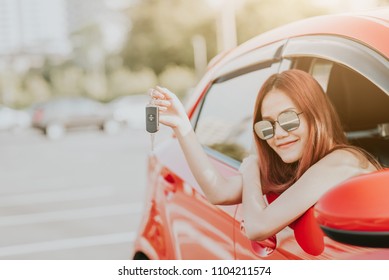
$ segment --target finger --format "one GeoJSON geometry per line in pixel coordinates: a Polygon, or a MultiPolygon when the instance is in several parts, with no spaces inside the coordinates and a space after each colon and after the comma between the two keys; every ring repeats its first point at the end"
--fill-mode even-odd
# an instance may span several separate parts
{"type": "Polygon", "coordinates": [[[247,158],[243,159],[243,160],[241,164],[239,169],[244,169],[247,165],[247,158]]]}
{"type": "Polygon", "coordinates": [[[156,99],[165,99],[165,96],[157,90],[152,88],[148,90],[148,94],[151,98],[156,99]]]}
{"type": "Polygon", "coordinates": [[[168,109],[169,108],[163,107],[158,106],[158,109],[160,113],[165,113],[168,109]]]}
{"type": "Polygon", "coordinates": [[[159,120],[160,120],[160,124],[161,123],[168,126],[172,127],[176,127],[174,118],[171,117],[167,115],[162,115],[159,120]]]}
{"type": "Polygon", "coordinates": [[[171,102],[167,100],[163,100],[158,99],[154,100],[154,104],[158,106],[165,107],[169,107],[171,106],[171,102]]]}
{"type": "Polygon", "coordinates": [[[161,92],[165,97],[167,99],[172,99],[176,97],[176,95],[166,88],[160,87],[161,86],[156,86],[156,88],[160,94],[161,92]]]}
{"type": "Polygon", "coordinates": [[[249,161],[256,161],[258,157],[256,156],[258,155],[253,154],[249,154],[245,159],[249,161]]]}

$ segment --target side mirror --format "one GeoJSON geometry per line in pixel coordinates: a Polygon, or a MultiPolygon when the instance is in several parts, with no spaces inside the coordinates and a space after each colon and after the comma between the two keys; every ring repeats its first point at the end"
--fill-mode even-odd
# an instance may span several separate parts
{"type": "Polygon", "coordinates": [[[353,245],[368,247],[385,248],[389,248],[389,169],[371,173],[353,178],[346,181],[337,187],[329,191],[319,200],[315,206],[315,217],[321,228],[327,236],[336,241],[353,245]]]}

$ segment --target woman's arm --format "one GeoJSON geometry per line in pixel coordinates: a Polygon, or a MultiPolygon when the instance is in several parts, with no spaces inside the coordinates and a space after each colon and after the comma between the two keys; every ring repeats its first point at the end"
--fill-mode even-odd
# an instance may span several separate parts
{"type": "Polygon", "coordinates": [[[361,161],[355,154],[345,150],[336,150],[325,157],[307,170],[299,180],[280,195],[277,199],[267,206],[263,198],[259,178],[259,170],[256,175],[252,172],[259,169],[252,166],[257,162],[252,158],[242,164],[241,169],[243,176],[243,195],[242,199],[246,233],[249,239],[254,240],[263,240],[275,234],[281,230],[299,217],[307,210],[316,203],[321,196],[331,188],[352,177],[362,174],[374,171],[375,169],[372,165],[366,166],[361,166],[361,161]]]}
{"type": "Polygon", "coordinates": [[[242,196],[242,180],[241,176],[235,176],[227,178],[223,177],[213,165],[204,151],[194,132],[188,117],[182,104],[176,96],[168,90],[164,88],[157,87],[156,89],[150,91],[151,95],[154,100],[154,104],[158,106],[160,111],[160,116],[159,118],[161,123],[170,127],[173,129],[183,151],[189,166],[196,180],[210,202],[214,204],[233,204],[241,202],[242,196]]]}

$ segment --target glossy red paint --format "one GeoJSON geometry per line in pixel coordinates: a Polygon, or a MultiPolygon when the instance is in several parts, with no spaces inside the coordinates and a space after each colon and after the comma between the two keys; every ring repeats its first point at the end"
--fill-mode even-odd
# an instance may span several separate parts
{"type": "Polygon", "coordinates": [[[316,216],[317,221],[322,225],[330,228],[355,231],[377,231],[389,232],[389,205],[388,201],[389,193],[389,170],[367,174],[348,180],[336,188],[331,190],[324,195],[315,206],[316,216]]]}

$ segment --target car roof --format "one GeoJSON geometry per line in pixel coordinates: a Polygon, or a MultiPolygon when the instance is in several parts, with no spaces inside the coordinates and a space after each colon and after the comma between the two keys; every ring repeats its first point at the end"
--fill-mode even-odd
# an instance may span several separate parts
{"type": "Polygon", "coordinates": [[[222,52],[212,59],[208,65],[208,70],[195,88],[202,90],[191,96],[186,105],[190,116],[193,112],[194,106],[198,100],[198,94],[202,94],[205,86],[209,81],[209,79],[213,79],[216,72],[227,63],[244,54],[267,45],[292,38],[307,36],[334,36],[346,38],[360,43],[368,47],[388,59],[389,55],[389,47],[388,40],[384,40],[388,37],[389,19],[389,7],[356,13],[348,13],[332,15],[325,15],[305,19],[281,26],[259,35],[232,49],[222,52]]]}
{"type": "Polygon", "coordinates": [[[388,59],[389,55],[389,43],[383,38],[388,38],[389,18],[389,8],[384,8],[365,12],[318,16],[294,22],[271,30],[261,34],[249,40],[227,54],[225,57],[233,58],[253,49],[285,39],[310,35],[330,35],[344,37],[363,44],[381,54],[388,59]]]}

